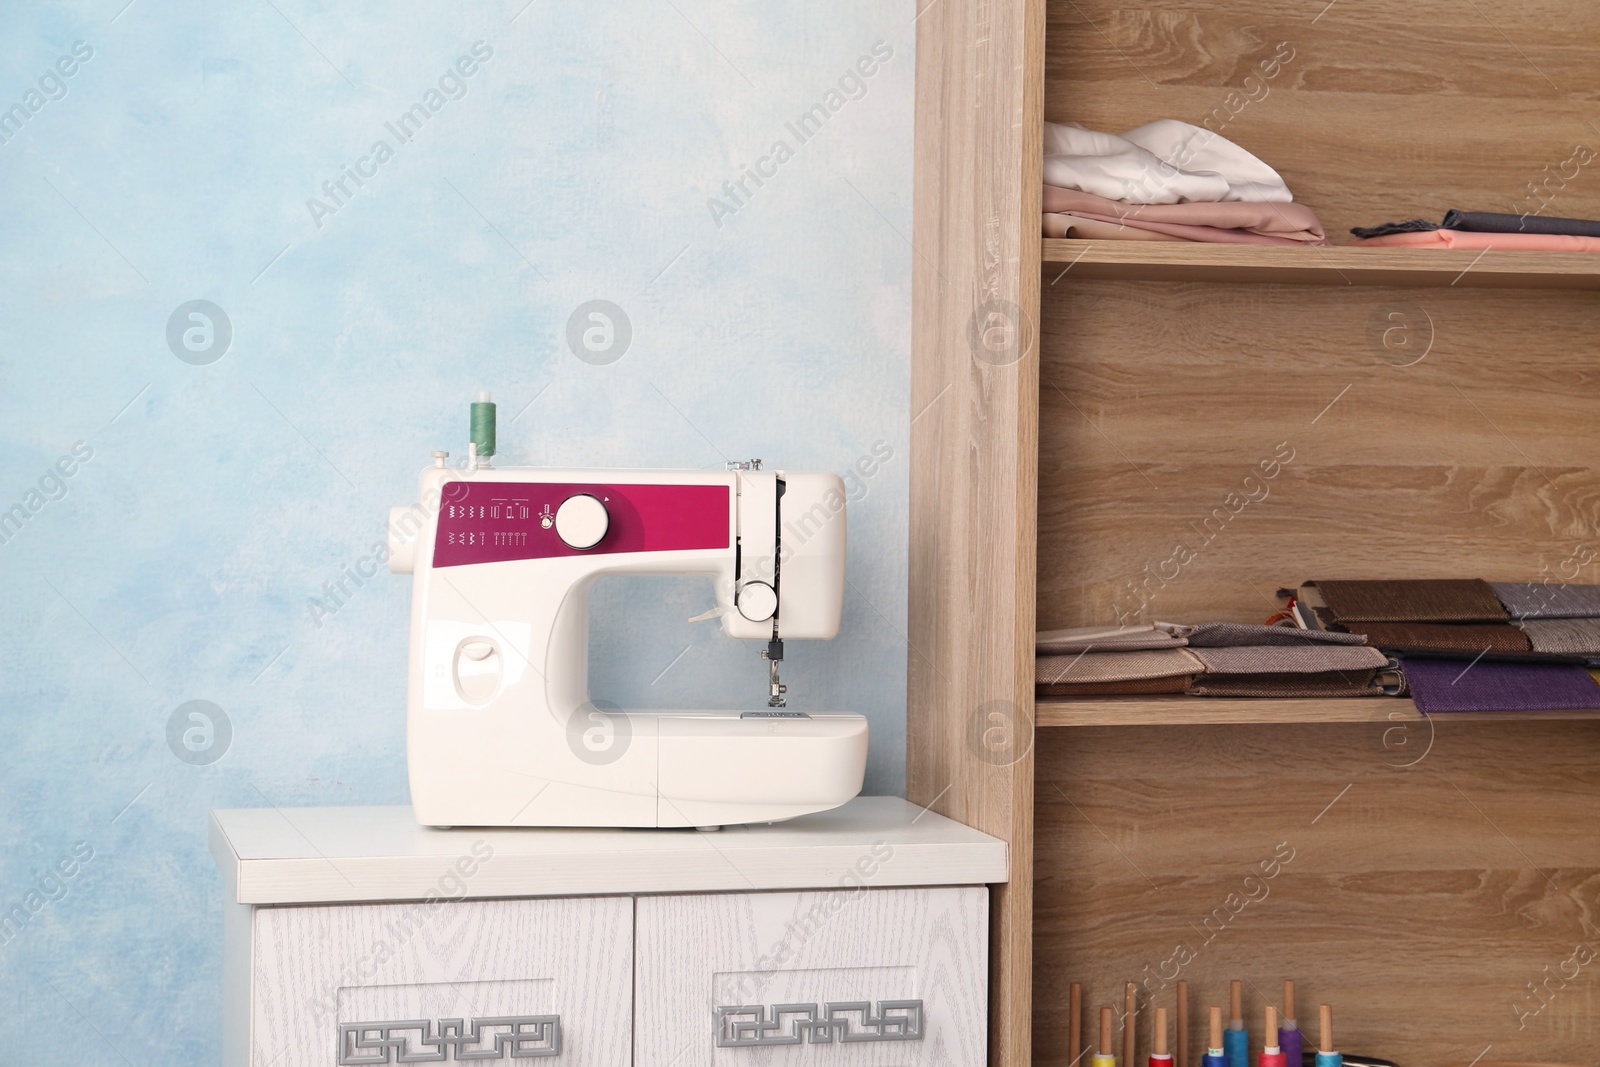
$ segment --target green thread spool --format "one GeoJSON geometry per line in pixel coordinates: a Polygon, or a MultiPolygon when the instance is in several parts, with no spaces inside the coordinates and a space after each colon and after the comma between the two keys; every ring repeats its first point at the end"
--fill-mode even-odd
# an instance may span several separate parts
{"type": "Polygon", "coordinates": [[[485,391],[478,393],[470,408],[470,442],[476,446],[476,454],[481,457],[489,457],[495,455],[496,437],[496,405],[491,401],[489,393],[485,391]]]}

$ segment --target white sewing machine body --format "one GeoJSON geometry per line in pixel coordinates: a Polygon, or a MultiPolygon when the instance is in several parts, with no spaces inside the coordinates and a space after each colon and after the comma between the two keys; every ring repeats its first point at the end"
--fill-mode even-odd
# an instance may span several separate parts
{"type": "Polygon", "coordinates": [[[833,475],[757,471],[564,470],[488,466],[450,467],[441,459],[420,474],[418,507],[392,509],[390,570],[413,573],[408,690],[408,766],[413,810],[421,825],[687,827],[773,821],[836,807],[860,792],[869,730],[859,714],[786,712],[774,669],[772,707],[725,711],[625,711],[597,708],[588,697],[588,591],[606,574],[703,574],[713,578],[722,629],[732,637],[767,641],[778,659],[784,638],[832,638],[840,624],[846,539],[843,483],[833,475]]]}

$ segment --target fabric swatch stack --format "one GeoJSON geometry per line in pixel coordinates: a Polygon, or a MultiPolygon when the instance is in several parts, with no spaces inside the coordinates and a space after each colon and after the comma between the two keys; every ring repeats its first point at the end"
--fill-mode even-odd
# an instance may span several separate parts
{"type": "Polygon", "coordinates": [[[1049,698],[1166,694],[1224,697],[1329,697],[1376,696],[1395,691],[1398,684],[1385,676],[1391,665],[1387,656],[1366,644],[1365,638],[1349,633],[1308,631],[1288,626],[1259,626],[1231,623],[1190,625],[1158,624],[1108,628],[1081,628],[1040,632],[1036,638],[1036,694],[1049,698]]]}
{"type": "Polygon", "coordinates": [[[1164,118],[1117,135],[1045,122],[1043,228],[1045,237],[1101,240],[1180,241],[1243,244],[1326,245],[1323,227],[1310,209],[1293,201],[1292,194],[1277,172],[1247,151],[1207,129],[1164,118]]]}
{"type": "Polygon", "coordinates": [[[1338,581],[1306,582],[1293,592],[1292,610],[1300,624],[1319,631],[1360,635],[1373,647],[1398,656],[1410,697],[1423,712],[1474,711],[1525,711],[1600,708],[1600,687],[1585,666],[1600,661],[1600,586],[1488,582],[1476,579],[1446,580],[1338,581]]]}
{"type": "Polygon", "coordinates": [[[1600,252],[1600,221],[1513,214],[1465,211],[1450,209],[1439,223],[1418,219],[1384,223],[1378,226],[1352,228],[1350,232],[1359,239],[1355,244],[1385,247],[1426,247],[1483,250],[1487,249],[1570,252],[1600,252]]]}

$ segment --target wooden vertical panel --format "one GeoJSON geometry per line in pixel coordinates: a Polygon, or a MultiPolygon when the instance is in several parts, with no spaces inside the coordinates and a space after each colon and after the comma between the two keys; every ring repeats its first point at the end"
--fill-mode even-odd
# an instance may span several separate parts
{"type": "Polygon", "coordinates": [[[1032,641],[1034,622],[1040,191],[1044,1],[924,0],[917,16],[917,81],[910,548],[907,797],[1010,842],[1011,882],[994,893],[991,929],[991,1064],[1029,1062],[1031,981],[1032,641]]]}

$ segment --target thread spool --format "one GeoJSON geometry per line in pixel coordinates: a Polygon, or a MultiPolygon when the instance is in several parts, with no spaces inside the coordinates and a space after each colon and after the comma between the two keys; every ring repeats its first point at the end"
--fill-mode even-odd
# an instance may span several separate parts
{"type": "Polygon", "coordinates": [[[1112,1028],[1113,1008],[1103,1006],[1100,1010],[1098,1047],[1096,1053],[1091,1059],[1091,1067],[1116,1067],[1116,1061],[1112,1051],[1112,1028]]]}
{"type": "Polygon", "coordinates": [[[1303,1037],[1296,1020],[1294,980],[1286,979],[1283,983],[1283,1017],[1279,1025],[1278,1042],[1286,1062],[1292,1067],[1301,1067],[1303,1050],[1303,1037]]]}
{"type": "Polygon", "coordinates": [[[1208,1044],[1201,1062],[1203,1067],[1226,1067],[1227,1062],[1224,1044],[1222,1009],[1218,1006],[1210,1006],[1209,1013],[1208,1044]]]}
{"type": "Polygon", "coordinates": [[[1176,1010],[1175,1027],[1176,1067],[1188,1067],[1188,984],[1186,980],[1179,980],[1176,985],[1176,1010]]]}
{"type": "Polygon", "coordinates": [[[1123,1063],[1128,1067],[1133,1067],[1135,1062],[1136,1048],[1137,987],[1135,982],[1126,982],[1124,1004],[1123,1063]]]}
{"type": "Polygon", "coordinates": [[[1081,983],[1075,982],[1069,984],[1069,1067],[1076,1067],[1082,1052],[1081,1039],[1081,1016],[1082,1012],[1081,995],[1082,990],[1081,983]]]}
{"type": "Polygon", "coordinates": [[[476,447],[476,455],[481,458],[491,457],[495,454],[496,444],[496,406],[492,401],[489,391],[479,391],[470,407],[469,442],[476,447]]]}
{"type": "Polygon", "coordinates": [[[1342,1055],[1333,1048],[1331,1005],[1321,1004],[1319,1008],[1319,1026],[1318,1049],[1315,1062],[1317,1067],[1343,1067],[1342,1055]]]}
{"type": "Polygon", "coordinates": [[[1152,1050],[1148,1063],[1150,1067],[1172,1067],[1173,1058],[1169,1050],[1167,1036],[1167,1009],[1163,1007],[1156,1007],[1154,1015],[1152,1050]]]}
{"type": "Polygon", "coordinates": [[[1244,1026],[1242,1014],[1242,981],[1235,980],[1230,983],[1230,1006],[1231,1014],[1229,1027],[1223,1034],[1223,1046],[1229,1067],[1249,1067],[1248,1044],[1248,1036],[1244,1026]]]}
{"type": "Polygon", "coordinates": [[[1263,1048],[1258,1057],[1258,1067],[1286,1067],[1286,1060],[1278,1041],[1279,1020],[1276,1007],[1268,1004],[1264,1010],[1263,1048]]]}

